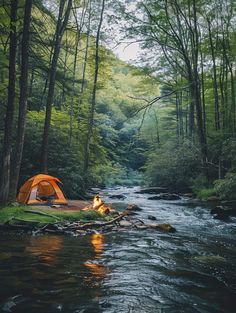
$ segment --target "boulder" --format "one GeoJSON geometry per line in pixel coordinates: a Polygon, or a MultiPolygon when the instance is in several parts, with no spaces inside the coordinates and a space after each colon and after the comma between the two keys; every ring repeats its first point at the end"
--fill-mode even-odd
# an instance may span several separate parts
{"type": "Polygon", "coordinates": [[[151,220],[156,220],[156,217],[151,215],[148,215],[148,219],[151,220]]]}
{"type": "Polygon", "coordinates": [[[179,195],[175,194],[164,193],[159,195],[153,196],[148,198],[148,200],[179,200],[182,198],[179,195]]]}
{"type": "Polygon", "coordinates": [[[129,204],[126,208],[126,210],[139,211],[143,210],[138,206],[135,204],[129,204]]]}
{"type": "Polygon", "coordinates": [[[122,227],[132,227],[132,223],[128,221],[123,220],[119,222],[119,225],[122,227]]]}
{"type": "Polygon", "coordinates": [[[108,197],[112,199],[118,199],[123,200],[127,197],[126,196],[119,194],[115,195],[112,195],[108,197]]]}
{"type": "Polygon", "coordinates": [[[194,197],[194,193],[187,193],[183,194],[183,197],[192,198],[194,197]]]}
{"type": "Polygon", "coordinates": [[[140,230],[144,230],[148,228],[148,226],[144,225],[135,225],[136,228],[140,230]]]}
{"type": "Polygon", "coordinates": [[[170,233],[176,232],[176,229],[169,224],[150,224],[149,226],[148,224],[149,228],[159,230],[165,232],[172,232],[170,233]]]}
{"type": "Polygon", "coordinates": [[[168,191],[167,188],[161,187],[151,187],[149,188],[145,188],[135,192],[135,193],[140,194],[146,194],[144,193],[151,194],[156,194],[163,193],[168,191]]]}
{"type": "Polygon", "coordinates": [[[207,198],[207,201],[210,202],[220,202],[220,198],[217,196],[211,196],[207,198]]]}
{"type": "Polygon", "coordinates": [[[216,206],[216,207],[212,209],[210,213],[214,216],[215,219],[223,220],[227,220],[230,216],[236,216],[236,209],[228,209],[222,206],[216,206]]]}
{"type": "Polygon", "coordinates": [[[139,214],[131,210],[125,210],[123,213],[128,216],[132,216],[137,215],[139,214]]]}

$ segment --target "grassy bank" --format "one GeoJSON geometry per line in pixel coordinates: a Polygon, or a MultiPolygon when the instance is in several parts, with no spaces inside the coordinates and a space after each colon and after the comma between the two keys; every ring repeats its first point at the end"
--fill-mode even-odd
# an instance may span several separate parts
{"type": "Polygon", "coordinates": [[[72,222],[73,221],[77,221],[86,222],[96,220],[106,220],[107,217],[102,215],[95,211],[90,210],[86,211],[63,211],[56,209],[48,208],[41,208],[33,206],[11,206],[5,207],[0,209],[0,224],[8,223],[13,224],[20,221],[27,222],[37,223],[42,225],[44,224],[51,223],[68,221],[72,222]]]}

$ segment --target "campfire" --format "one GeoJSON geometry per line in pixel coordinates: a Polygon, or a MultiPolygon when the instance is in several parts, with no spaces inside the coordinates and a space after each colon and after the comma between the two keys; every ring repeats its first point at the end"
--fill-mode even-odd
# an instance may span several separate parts
{"type": "Polygon", "coordinates": [[[99,195],[96,195],[93,200],[93,204],[92,205],[93,209],[97,211],[102,214],[108,214],[112,211],[111,207],[103,202],[99,195]]]}

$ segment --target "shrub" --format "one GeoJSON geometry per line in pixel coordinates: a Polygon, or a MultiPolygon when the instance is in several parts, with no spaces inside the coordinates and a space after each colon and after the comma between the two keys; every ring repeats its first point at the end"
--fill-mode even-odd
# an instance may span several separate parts
{"type": "Polygon", "coordinates": [[[213,188],[204,188],[200,190],[197,193],[197,197],[200,199],[207,199],[212,196],[216,196],[217,194],[216,190],[213,188]]]}
{"type": "Polygon", "coordinates": [[[224,179],[218,180],[214,182],[215,188],[215,189],[222,199],[230,199],[228,200],[236,199],[236,173],[228,172],[230,173],[227,173],[224,179]]]}

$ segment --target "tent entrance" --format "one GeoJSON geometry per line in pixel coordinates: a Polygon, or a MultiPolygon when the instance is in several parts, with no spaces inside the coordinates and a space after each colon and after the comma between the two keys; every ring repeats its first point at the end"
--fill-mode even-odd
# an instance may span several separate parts
{"type": "Polygon", "coordinates": [[[39,202],[45,202],[52,201],[60,199],[59,198],[56,191],[54,186],[49,182],[45,181],[41,181],[38,185],[34,186],[31,190],[31,192],[28,200],[31,201],[37,200],[39,202]]]}

